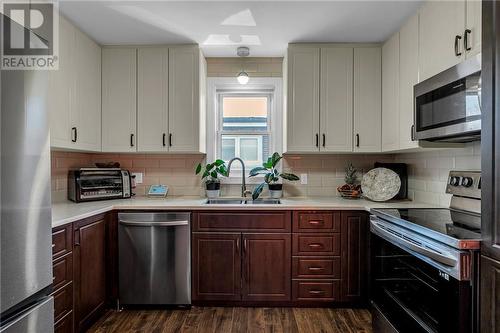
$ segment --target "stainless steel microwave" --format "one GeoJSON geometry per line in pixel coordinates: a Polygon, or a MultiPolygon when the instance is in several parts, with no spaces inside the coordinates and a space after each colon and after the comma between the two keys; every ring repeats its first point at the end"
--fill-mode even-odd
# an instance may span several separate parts
{"type": "Polygon", "coordinates": [[[414,86],[415,105],[414,114],[414,126],[413,131],[414,139],[421,140],[445,142],[466,142],[479,140],[481,131],[481,59],[479,54],[414,86]]]}

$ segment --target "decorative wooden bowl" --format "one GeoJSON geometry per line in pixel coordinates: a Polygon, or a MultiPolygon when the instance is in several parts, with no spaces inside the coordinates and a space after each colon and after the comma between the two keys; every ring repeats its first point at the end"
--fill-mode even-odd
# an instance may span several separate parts
{"type": "Polygon", "coordinates": [[[351,199],[357,199],[361,198],[362,190],[361,192],[361,187],[360,185],[356,185],[344,184],[344,185],[337,187],[337,190],[340,194],[342,198],[351,199]]]}

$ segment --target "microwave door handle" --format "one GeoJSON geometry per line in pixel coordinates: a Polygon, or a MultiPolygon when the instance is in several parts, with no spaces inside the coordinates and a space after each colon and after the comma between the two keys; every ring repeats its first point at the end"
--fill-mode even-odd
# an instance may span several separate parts
{"type": "Polygon", "coordinates": [[[389,239],[395,239],[398,243],[415,252],[423,255],[430,258],[439,263],[452,267],[456,266],[457,262],[455,258],[448,256],[442,254],[428,249],[415,244],[409,241],[394,234],[389,232],[380,226],[376,221],[372,221],[372,226],[375,227],[377,232],[385,236],[389,239]]]}

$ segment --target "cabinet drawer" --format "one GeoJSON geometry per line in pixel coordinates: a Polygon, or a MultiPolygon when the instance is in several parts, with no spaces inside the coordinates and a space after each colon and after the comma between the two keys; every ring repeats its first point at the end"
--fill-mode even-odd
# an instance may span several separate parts
{"type": "Polygon", "coordinates": [[[54,324],[54,333],[72,333],[73,331],[73,313],[72,311],[68,313],[54,324]]]}
{"type": "Polygon", "coordinates": [[[212,211],[210,212],[201,212],[194,215],[194,226],[193,231],[233,231],[237,230],[244,231],[275,232],[291,232],[291,212],[271,212],[267,211],[255,212],[243,212],[239,211],[229,212],[220,212],[212,211]]]}
{"type": "Polygon", "coordinates": [[[293,212],[293,232],[340,232],[340,221],[341,217],[340,212],[293,212]]]}
{"type": "Polygon", "coordinates": [[[73,280],[73,253],[68,253],[68,254],[58,259],[53,262],[53,289],[56,290],[65,285],[73,280]]]}
{"type": "Polygon", "coordinates": [[[293,255],[327,255],[336,256],[340,255],[340,234],[310,235],[312,234],[293,234],[293,255]]]}
{"type": "Polygon", "coordinates": [[[56,322],[71,311],[73,306],[73,282],[64,287],[54,293],[53,292],[54,302],[54,321],[56,322]]]}
{"type": "Polygon", "coordinates": [[[53,259],[64,255],[72,251],[72,225],[71,223],[61,227],[53,229],[52,236],[52,249],[53,259]]]}
{"type": "Polygon", "coordinates": [[[339,300],[340,290],[340,285],[339,281],[326,281],[304,280],[294,280],[292,284],[293,286],[293,300],[318,301],[330,301],[339,300]]]}
{"type": "Polygon", "coordinates": [[[300,257],[292,257],[292,274],[293,278],[322,278],[339,279],[341,272],[340,257],[328,258],[300,257]]]}

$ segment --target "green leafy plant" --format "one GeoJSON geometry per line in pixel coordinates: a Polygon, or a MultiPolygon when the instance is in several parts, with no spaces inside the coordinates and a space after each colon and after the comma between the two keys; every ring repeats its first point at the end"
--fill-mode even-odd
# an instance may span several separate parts
{"type": "Polygon", "coordinates": [[[207,185],[220,182],[219,177],[220,176],[228,177],[228,171],[225,162],[219,159],[211,163],[207,164],[204,168],[200,162],[197,166],[195,172],[197,175],[201,173],[201,177],[207,185]]]}
{"type": "Polygon", "coordinates": [[[279,181],[280,178],[291,181],[296,181],[300,178],[294,174],[290,173],[281,173],[276,169],[277,163],[283,158],[276,151],[272,156],[267,159],[261,166],[253,168],[250,172],[249,177],[253,177],[263,173],[264,177],[264,182],[258,185],[254,190],[252,194],[253,201],[257,199],[263,190],[263,189],[266,184],[270,185],[275,184],[279,181]]]}
{"type": "Polygon", "coordinates": [[[350,162],[346,168],[345,171],[345,182],[350,185],[354,185],[357,181],[357,169],[353,166],[354,165],[350,162]]]}

